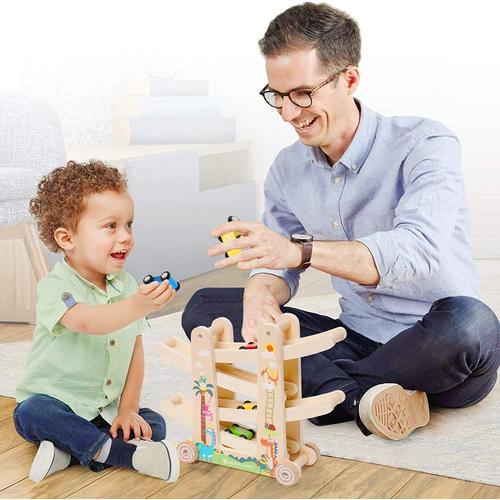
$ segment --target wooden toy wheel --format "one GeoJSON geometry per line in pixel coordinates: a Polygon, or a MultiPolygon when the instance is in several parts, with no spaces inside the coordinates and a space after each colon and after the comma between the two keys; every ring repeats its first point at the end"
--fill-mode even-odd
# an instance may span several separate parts
{"type": "Polygon", "coordinates": [[[276,470],[275,476],[278,483],[284,486],[291,486],[297,483],[301,476],[302,471],[300,466],[293,462],[287,460],[282,463],[277,465],[276,470]]]}
{"type": "Polygon", "coordinates": [[[305,465],[307,466],[311,466],[315,464],[318,460],[320,456],[320,450],[318,446],[314,443],[312,442],[306,442],[304,447],[304,451],[305,451],[308,457],[308,459],[305,465]]]}
{"type": "Polygon", "coordinates": [[[180,443],[177,447],[178,454],[181,461],[187,463],[193,463],[197,461],[198,457],[198,453],[197,449],[193,443],[189,441],[185,441],[180,443]]]}

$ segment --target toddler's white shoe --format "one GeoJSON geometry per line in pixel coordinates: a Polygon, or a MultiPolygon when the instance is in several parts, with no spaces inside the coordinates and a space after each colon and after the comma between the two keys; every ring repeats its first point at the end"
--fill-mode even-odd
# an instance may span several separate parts
{"type": "Polygon", "coordinates": [[[413,390],[406,390],[398,384],[390,383],[374,386],[365,393],[359,402],[359,416],[362,422],[369,431],[386,439],[399,440],[406,437],[417,428],[428,424],[430,417],[429,406],[426,393],[421,391],[413,390]]]}
{"type": "Polygon", "coordinates": [[[177,451],[176,446],[168,440],[164,440],[156,442],[147,440],[130,440],[129,443],[134,444],[137,448],[132,457],[132,463],[135,470],[142,474],[159,478],[168,482],[172,482],[178,479],[180,471],[180,463],[177,451]]]}
{"type": "Polygon", "coordinates": [[[40,444],[32,464],[29,475],[30,479],[35,482],[39,482],[50,475],[66,468],[70,465],[71,457],[69,453],[62,451],[55,447],[53,443],[49,441],[42,441],[40,444]]]}

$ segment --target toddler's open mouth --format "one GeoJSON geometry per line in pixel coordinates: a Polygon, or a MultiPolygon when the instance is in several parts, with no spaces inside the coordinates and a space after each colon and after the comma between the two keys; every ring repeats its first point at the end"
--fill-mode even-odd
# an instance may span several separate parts
{"type": "Polygon", "coordinates": [[[127,250],[122,250],[118,252],[111,253],[111,257],[118,260],[119,261],[124,261],[126,257],[127,253],[127,250]]]}

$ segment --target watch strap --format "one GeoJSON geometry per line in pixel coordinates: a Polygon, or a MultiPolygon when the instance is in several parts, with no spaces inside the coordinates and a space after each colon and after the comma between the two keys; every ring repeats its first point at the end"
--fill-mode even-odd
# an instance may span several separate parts
{"type": "Polygon", "coordinates": [[[310,241],[306,242],[302,242],[300,243],[302,248],[302,258],[301,263],[298,269],[308,269],[306,268],[310,267],[313,247],[313,241],[310,241]]]}

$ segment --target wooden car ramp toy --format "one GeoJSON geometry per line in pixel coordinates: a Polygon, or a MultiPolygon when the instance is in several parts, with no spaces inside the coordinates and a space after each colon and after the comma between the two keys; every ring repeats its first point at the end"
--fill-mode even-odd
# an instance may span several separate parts
{"type": "Polygon", "coordinates": [[[296,316],[288,313],[282,315],[275,324],[262,324],[257,333],[257,349],[240,349],[243,343],[234,342],[232,323],[227,318],[216,318],[210,327],[199,326],[193,330],[190,344],[175,337],[168,338],[155,346],[157,354],[184,370],[191,373],[193,378],[193,397],[176,394],[160,406],[166,414],[184,424],[192,421],[192,439],[178,444],[178,452],[181,460],[190,463],[200,460],[273,477],[282,485],[291,486],[299,480],[303,466],[311,466],[318,460],[320,452],[316,444],[303,442],[301,427],[302,420],[331,412],[335,406],[345,400],[345,394],[339,390],[317,396],[302,398],[300,358],[329,349],[347,336],[344,328],[336,328],[316,335],[300,338],[299,322],[296,316]],[[255,429],[254,435],[250,434],[226,432],[235,423],[255,429]],[[235,367],[234,363],[254,364],[256,372],[235,367]],[[255,401],[257,409],[246,409],[244,402],[255,401]]]}

